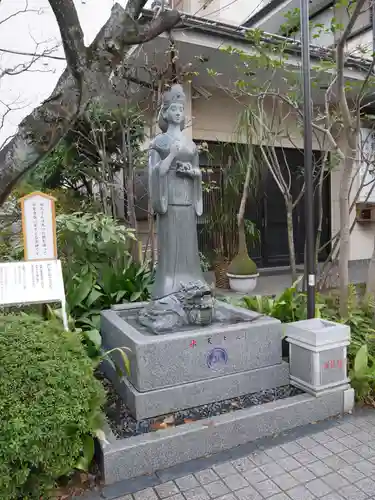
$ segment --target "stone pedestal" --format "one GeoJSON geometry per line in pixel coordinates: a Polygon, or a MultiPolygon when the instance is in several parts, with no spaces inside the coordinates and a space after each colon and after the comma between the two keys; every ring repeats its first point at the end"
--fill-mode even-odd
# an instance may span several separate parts
{"type": "MultiPolygon", "coordinates": [[[[130,350],[129,355],[131,370],[128,378],[116,382],[118,392],[125,400],[129,408],[137,419],[151,417],[180,410],[289,384],[289,372],[287,363],[282,363],[281,349],[282,329],[280,321],[254,312],[219,302],[217,306],[227,316],[232,314],[233,322],[217,323],[197,329],[192,327],[173,333],[155,336],[137,322],[137,315],[144,303],[121,305],[102,313],[101,328],[104,349],[108,350],[117,347],[126,347],[130,350]]],[[[108,375],[115,380],[115,376],[108,365],[103,365],[108,375]]],[[[121,364],[121,358],[114,353],[114,361],[121,364]]]]}
{"type": "Polygon", "coordinates": [[[347,347],[350,341],[350,328],[345,325],[321,319],[315,318],[291,323],[286,325],[286,334],[289,345],[290,379],[292,384],[311,394],[318,396],[328,391],[349,389],[349,380],[347,376],[347,347]]]}

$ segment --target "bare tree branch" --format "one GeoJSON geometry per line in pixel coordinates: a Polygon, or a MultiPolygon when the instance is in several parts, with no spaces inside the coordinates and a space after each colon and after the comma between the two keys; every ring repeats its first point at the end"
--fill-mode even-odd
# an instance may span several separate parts
{"type": "Polygon", "coordinates": [[[60,32],[68,67],[77,81],[80,81],[86,64],[86,49],[84,43],[84,36],[73,0],[49,0],[50,5],[54,13],[60,32]]]}
{"type": "Polygon", "coordinates": [[[8,49],[0,48],[0,52],[30,57],[38,57],[39,59],[44,58],[65,61],[65,57],[59,56],[55,56],[51,55],[51,51],[52,52],[58,48],[58,46],[55,47],[51,49],[46,49],[46,51],[39,53],[25,52],[12,50],[8,49]]]}
{"type": "Polygon", "coordinates": [[[84,45],[82,31],[74,5],[72,0],[49,0],[56,17],[62,38],[67,63],[67,67],[50,97],[22,121],[16,134],[0,151],[0,205],[4,202],[16,182],[50,152],[74,125],[78,117],[84,112],[87,105],[92,99],[112,91],[110,77],[114,68],[123,63],[126,53],[131,45],[152,39],[164,31],[169,30],[179,21],[180,17],[176,11],[167,11],[162,15],[146,24],[138,25],[137,20],[147,0],[130,0],[126,11],[118,4],[114,5],[110,17],[99,32],[92,44],[86,49],[84,45]]]}

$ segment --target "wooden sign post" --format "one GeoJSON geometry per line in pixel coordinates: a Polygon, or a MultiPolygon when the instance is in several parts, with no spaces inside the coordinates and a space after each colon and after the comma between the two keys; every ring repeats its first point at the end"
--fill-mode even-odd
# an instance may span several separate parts
{"type": "Polygon", "coordinates": [[[21,198],[22,223],[22,227],[24,243],[24,257],[25,261],[40,260],[57,260],[56,224],[55,207],[55,198],[41,192],[34,192],[21,198]]]}

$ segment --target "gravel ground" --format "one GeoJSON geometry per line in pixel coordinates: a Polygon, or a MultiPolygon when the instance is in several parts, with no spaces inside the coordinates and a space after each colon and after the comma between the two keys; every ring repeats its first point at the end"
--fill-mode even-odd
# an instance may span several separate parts
{"type": "Polygon", "coordinates": [[[297,395],[303,392],[291,386],[284,386],[238,397],[176,412],[158,417],[136,421],[130,413],[124,403],[116,393],[112,384],[108,379],[102,379],[102,381],[107,393],[107,402],[104,408],[111,428],[115,435],[119,438],[125,438],[183,424],[238,410],[297,395]]]}

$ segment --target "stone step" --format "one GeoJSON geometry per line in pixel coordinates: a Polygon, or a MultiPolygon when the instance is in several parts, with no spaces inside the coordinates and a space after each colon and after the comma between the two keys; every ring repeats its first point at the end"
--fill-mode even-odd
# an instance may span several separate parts
{"type": "Polygon", "coordinates": [[[291,429],[339,415],[353,408],[347,408],[347,401],[351,400],[353,390],[343,387],[323,394],[318,397],[303,394],[228,413],[166,429],[125,439],[117,439],[107,427],[105,439],[101,441],[103,456],[103,466],[105,482],[108,485],[124,480],[141,476],[198,458],[221,452],[265,437],[274,435],[291,429]]]}

